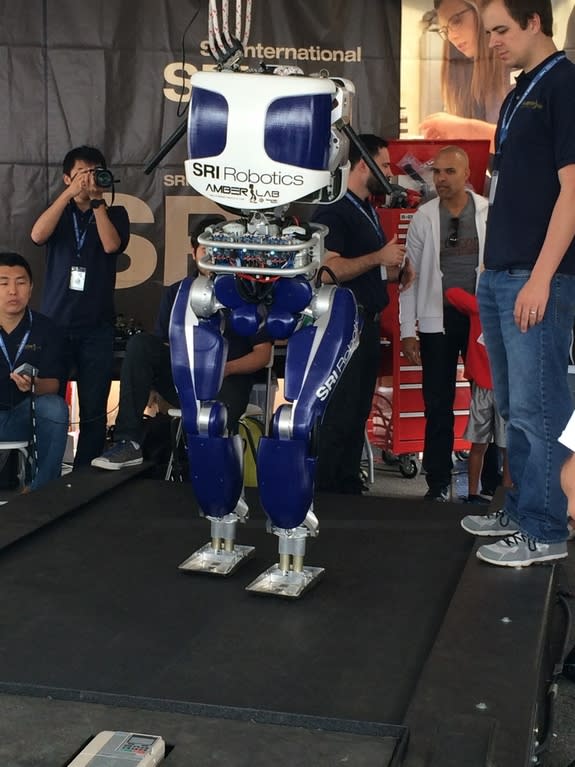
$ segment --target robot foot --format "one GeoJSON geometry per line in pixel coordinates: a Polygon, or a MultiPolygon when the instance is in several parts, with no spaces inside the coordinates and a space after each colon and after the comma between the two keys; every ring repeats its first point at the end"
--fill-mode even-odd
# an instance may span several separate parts
{"type": "Polygon", "coordinates": [[[179,569],[187,571],[200,572],[222,576],[227,576],[232,574],[248,559],[252,556],[255,550],[253,546],[239,545],[235,544],[235,532],[239,517],[233,512],[220,518],[210,517],[212,541],[204,545],[179,565],[179,569]]]}
{"type": "Polygon", "coordinates": [[[306,517],[303,525],[293,529],[272,528],[272,532],[278,536],[279,542],[279,563],[268,569],[247,586],[245,590],[268,595],[272,595],[290,598],[298,598],[316,583],[324,573],[324,568],[304,566],[304,560],[306,540],[308,536],[317,534],[317,520],[311,511],[311,518],[306,517]]]}
{"type": "Polygon", "coordinates": [[[246,587],[247,591],[268,595],[290,598],[299,598],[320,580],[324,572],[324,568],[304,566],[301,571],[287,570],[282,570],[280,565],[276,564],[261,574],[246,587]]]}

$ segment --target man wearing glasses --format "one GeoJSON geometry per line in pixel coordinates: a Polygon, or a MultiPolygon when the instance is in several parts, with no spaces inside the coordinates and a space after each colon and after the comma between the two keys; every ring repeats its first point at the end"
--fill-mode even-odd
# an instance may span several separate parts
{"type": "Polygon", "coordinates": [[[454,430],[454,403],[458,361],[460,354],[465,358],[469,331],[469,318],[446,302],[445,291],[455,286],[474,294],[482,265],[488,202],[467,188],[470,173],[468,155],[458,146],[448,146],[438,152],[433,165],[433,174],[437,197],[419,208],[410,224],[407,236],[406,251],[416,273],[414,284],[400,295],[400,323],[403,354],[408,362],[423,368],[423,392],[426,420],[423,462],[428,488],[425,499],[444,502],[450,498],[454,430]]]}

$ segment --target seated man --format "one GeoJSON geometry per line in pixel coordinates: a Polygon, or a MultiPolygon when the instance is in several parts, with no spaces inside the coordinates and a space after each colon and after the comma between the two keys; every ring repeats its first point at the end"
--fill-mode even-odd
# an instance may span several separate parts
{"type": "Polygon", "coordinates": [[[62,461],[66,445],[69,417],[68,407],[64,399],[58,395],[59,381],[63,376],[63,347],[61,334],[49,318],[29,309],[28,305],[32,291],[32,273],[28,262],[17,253],[0,252],[0,380],[0,441],[30,441],[35,459],[29,490],[34,490],[61,475],[62,461]],[[29,373],[21,371],[25,363],[30,366],[29,373]]]}
{"type": "MultiPolygon", "coordinates": [[[[169,325],[171,310],[181,282],[177,282],[167,288],[164,294],[153,334],[143,333],[134,335],[128,343],[121,371],[119,407],[115,429],[115,444],[92,462],[92,466],[109,470],[114,470],[141,464],[143,460],[141,447],[144,427],[142,417],[152,388],[165,400],[177,408],[179,401],[172,377],[169,347],[169,325]]],[[[232,433],[237,433],[238,421],[246,410],[255,373],[267,365],[271,356],[271,344],[265,332],[260,332],[253,338],[235,335],[227,326],[224,333],[229,345],[223,383],[217,398],[226,404],[228,413],[228,430],[232,433]]],[[[222,216],[212,216],[203,218],[190,236],[194,258],[200,258],[203,254],[203,247],[198,245],[197,239],[207,226],[222,220],[222,216]]]]}

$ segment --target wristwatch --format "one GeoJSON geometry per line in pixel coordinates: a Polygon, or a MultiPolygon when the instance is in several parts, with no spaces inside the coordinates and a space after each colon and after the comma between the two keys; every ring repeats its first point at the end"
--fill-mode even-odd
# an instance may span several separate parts
{"type": "Polygon", "coordinates": [[[95,209],[106,205],[106,203],[104,199],[91,199],[90,202],[90,207],[91,209],[95,209]]]}

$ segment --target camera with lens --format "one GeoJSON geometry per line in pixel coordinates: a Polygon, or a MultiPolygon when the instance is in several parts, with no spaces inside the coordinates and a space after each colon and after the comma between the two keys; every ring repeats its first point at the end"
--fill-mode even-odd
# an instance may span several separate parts
{"type": "Polygon", "coordinates": [[[115,181],[114,176],[112,172],[106,168],[99,166],[93,169],[94,179],[95,186],[106,189],[112,187],[115,181]]]}

